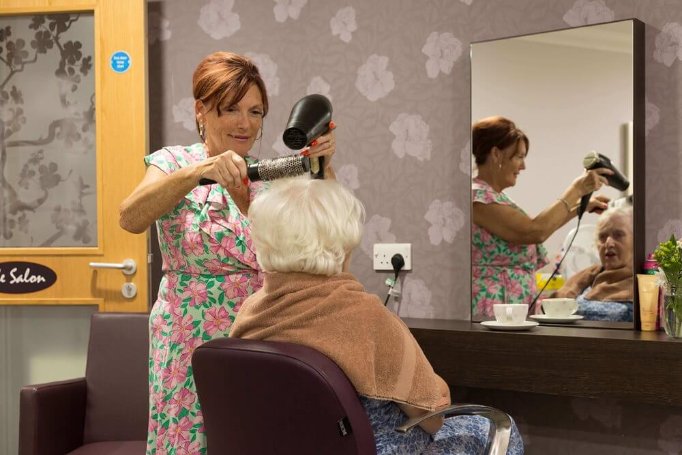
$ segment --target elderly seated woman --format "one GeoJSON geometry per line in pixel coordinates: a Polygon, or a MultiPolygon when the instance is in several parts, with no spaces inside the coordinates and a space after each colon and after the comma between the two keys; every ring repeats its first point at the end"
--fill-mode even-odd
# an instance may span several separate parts
{"type": "Polygon", "coordinates": [[[570,277],[562,288],[554,293],[551,297],[575,297],[579,305],[576,314],[584,315],[587,320],[633,321],[634,280],[632,259],[633,233],[631,207],[610,208],[599,217],[596,229],[596,245],[600,260],[600,264],[589,267],[570,277]]]}
{"type": "MultiPolygon", "coordinates": [[[[294,178],[277,181],[254,200],[248,212],[259,264],[265,273],[263,288],[248,298],[241,308],[230,333],[231,337],[291,342],[312,347],[336,362],[352,382],[369,416],[375,436],[378,454],[408,453],[413,454],[458,454],[481,453],[488,435],[488,420],[479,416],[436,417],[428,419],[408,433],[399,433],[394,430],[407,419],[450,405],[449,387],[435,372],[407,327],[398,317],[384,306],[378,296],[368,293],[348,270],[351,252],[361,241],[365,207],[347,190],[336,181],[294,178]]],[[[508,453],[523,454],[523,444],[517,429],[513,425],[508,453]]]]}

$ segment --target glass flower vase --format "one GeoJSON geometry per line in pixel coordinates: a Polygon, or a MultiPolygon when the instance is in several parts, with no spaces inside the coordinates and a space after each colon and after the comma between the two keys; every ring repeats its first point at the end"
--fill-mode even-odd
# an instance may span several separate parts
{"type": "Polygon", "coordinates": [[[663,321],[664,329],[667,335],[676,338],[682,338],[682,292],[678,290],[672,290],[664,295],[663,321]]]}

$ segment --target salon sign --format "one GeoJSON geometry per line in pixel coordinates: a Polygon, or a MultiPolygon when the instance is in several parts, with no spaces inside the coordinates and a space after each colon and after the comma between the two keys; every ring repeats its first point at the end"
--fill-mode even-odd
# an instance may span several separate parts
{"type": "Polygon", "coordinates": [[[57,279],[57,275],[52,269],[40,264],[29,262],[14,261],[16,262],[4,262],[0,263],[0,293],[19,294],[37,292],[45,289],[53,285],[57,279]]]}

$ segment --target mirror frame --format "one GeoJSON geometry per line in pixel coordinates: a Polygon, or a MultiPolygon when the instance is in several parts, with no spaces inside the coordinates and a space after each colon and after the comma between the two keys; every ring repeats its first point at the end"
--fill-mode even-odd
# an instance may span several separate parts
{"type": "MultiPolygon", "coordinates": [[[[633,285],[633,322],[581,321],[580,327],[615,328],[641,330],[638,291],[636,276],[640,271],[645,258],[645,182],[646,178],[645,151],[645,23],[635,18],[598,23],[578,27],[568,27],[525,34],[509,36],[478,41],[470,42],[470,110],[469,114],[470,128],[474,121],[472,117],[473,109],[473,45],[482,43],[562,31],[608,24],[618,22],[632,22],[632,72],[633,127],[632,132],[632,177],[633,191],[632,196],[633,218],[633,273],[635,277],[633,285]]],[[[469,295],[470,320],[474,323],[473,312],[471,306],[473,277],[470,272],[469,295]]],[[[473,200],[470,188],[470,238],[473,238],[473,200]]],[[[473,178],[473,166],[471,132],[470,130],[470,145],[469,162],[472,173],[470,177],[470,183],[473,178]]],[[[470,271],[473,265],[470,255],[470,271]]]]}

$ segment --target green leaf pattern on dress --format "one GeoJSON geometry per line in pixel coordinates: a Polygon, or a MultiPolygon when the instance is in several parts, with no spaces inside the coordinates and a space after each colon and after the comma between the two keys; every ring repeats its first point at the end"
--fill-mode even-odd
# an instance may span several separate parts
{"type": "MultiPolygon", "coordinates": [[[[531,303],[536,294],[535,271],[547,264],[547,254],[543,245],[515,245],[474,224],[472,228],[472,314],[477,320],[494,318],[493,305],[497,303],[531,303]]],[[[472,183],[472,201],[478,203],[507,205],[526,213],[504,193],[499,193],[482,180],[475,178],[472,183]]]]}
{"type": "MultiPolygon", "coordinates": [[[[240,212],[225,189],[216,184],[196,187],[172,210],[157,221],[164,275],[161,281],[158,298],[150,314],[150,349],[149,370],[150,392],[150,415],[147,446],[147,454],[206,454],[206,449],[203,423],[191,367],[191,355],[198,346],[212,339],[227,336],[243,300],[262,286],[262,275],[257,263],[250,237],[249,221],[240,212]]],[[[156,166],[168,174],[205,158],[206,153],[202,143],[186,147],[166,147],[146,157],[146,164],[156,166]]],[[[250,183],[251,197],[264,188],[262,184],[250,183]]]]}

